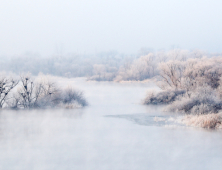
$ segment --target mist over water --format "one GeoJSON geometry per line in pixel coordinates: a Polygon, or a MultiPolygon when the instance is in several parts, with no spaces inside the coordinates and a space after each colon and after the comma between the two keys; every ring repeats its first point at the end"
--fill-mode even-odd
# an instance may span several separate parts
{"type": "Polygon", "coordinates": [[[175,0],[126,0],[43,0],[33,1],[21,0],[11,1],[0,2],[0,137],[0,170],[131,170],[191,170],[220,169],[222,165],[222,137],[220,128],[222,128],[222,62],[221,57],[222,31],[222,1],[196,0],[179,1],[175,0]],[[177,110],[187,114],[183,120],[177,110]],[[169,104],[167,108],[156,104],[169,104]],[[161,89],[156,86],[155,81],[161,89]],[[147,90],[151,91],[146,95],[147,90]]]}
{"type": "Polygon", "coordinates": [[[48,110],[29,110],[13,111],[3,110],[0,114],[0,169],[18,169],[27,170],[34,169],[38,170],[75,169],[83,170],[88,169],[94,170],[115,169],[119,170],[156,169],[176,170],[181,169],[216,169],[221,166],[222,150],[221,141],[222,139],[221,132],[189,128],[177,125],[173,123],[166,125],[153,121],[154,116],[163,117],[171,117],[171,113],[161,112],[162,108],[141,105],[139,101],[144,98],[145,93],[149,89],[157,88],[152,83],[139,83],[87,82],[82,78],[76,79],[60,79],[60,85],[65,85],[70,84],[84,91],[90,105],[84,109],[48,110]]]}

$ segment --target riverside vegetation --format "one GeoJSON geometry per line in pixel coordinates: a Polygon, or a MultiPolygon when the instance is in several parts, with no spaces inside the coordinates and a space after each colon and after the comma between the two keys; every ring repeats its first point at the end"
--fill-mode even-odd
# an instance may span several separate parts
{"type": "Polygon", "coordinates": [[[158,67],[159,73],[159,78],[157,82],[158,85],[162,90],[158,92],[152,91],[148,93],[144,101],[146,105],[152,104],[156,105],[161,104],[167,104],[166,111],[183,113],[187,115],[182,120],[182,122],[188,125],[193,126],[197,126],[207,128],[222,128],[222,118],[221,114],[222,106],[222,57],[202,57],[200,58],[189,58],[185,60],[180,60],[176,59],[165,62],[161,62],[158,67]]]}
{"type": "Polygon", "coordinates": [[[28,109],[51,108],[70,108],[83,107],[87,105],[87,103],[84,97],[82,92],[74,89],[70,87],[63,89],[58,87],[58,85],[54,82],[50,76],[40,75],[34,79],[28,74],[24,74],[19,77],[21,78],[11,78],[14,76],[7,76],[3,73],[0,77],[0,108],[17,109],[28,109]]]}
{"type": "MultiPolygon", "coordinates": [[[[33,56],[27,56],[14,58],[10,60],[0,62],[1,69],[14,72],[29,71],[35,75],[42,71],[45,74],[50,74],[68,77],[86,77],[90,80],[99,81],[142,81],[148,79],[153,79],[162,91],[152,91],[148,93],[143,103],[146,105],[158,105],[162,104],[167,105],[165,110],[171,112],[178,112],[188,115],[183,118],[183,122],[188,125],[209,128],[222,128],[222,117],[220,113],[222,109],[222,59],[221,54],[210,54],[198,50],[190,51],[178,49],[167,51],[160,51],[156,52],[144,51],[140,54],[128,56],[113,52],[103,53],[91,56],[72,55],[62,56],[54,56],[44,60],[37,56],[33,61],[33,56]]],[[[9,108],[35,108],[64,107],[71,108],[77,106],[85,106],[87,103],[81,92],[73,90],[72,88],[66,89],[58,89],[55,83],[44,81],[32,81],[30,77],[21,76],[19,81],[9,79],[5,77],[7,81],[6,85],[1,84],[1,92],[0,107],[9,108]]],[[[3,76],[2,83],[5,81],[3,76]]]]}

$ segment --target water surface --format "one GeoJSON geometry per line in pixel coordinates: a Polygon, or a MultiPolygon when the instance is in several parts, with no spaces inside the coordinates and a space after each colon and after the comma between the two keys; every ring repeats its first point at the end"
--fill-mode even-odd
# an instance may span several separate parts
{"type": "Polygon", "coordinates": [[[161,112],[162,108],[158,107],[144,106],[140,104],[148,89],[157,88],[151,83],[136,83],[86,82],[85,79],[79,78],[75,79],[60,79],[60,85],[73,85],[78,88],[83,90],[90,105],[84,109],[66,110],[45,110],[23,111],[0,111],[0,169],[5,170],[65,170],[150,170],[156,169],[165,170],[193,169],[197,170],[212,169],[220,169],[222,165],[222,133],[219,131],[213,131],[195,128],[185,127],[171,122],[159,121],[154,121],[155,117],[163,118],[175,117],[170,113],[161,112]]]}

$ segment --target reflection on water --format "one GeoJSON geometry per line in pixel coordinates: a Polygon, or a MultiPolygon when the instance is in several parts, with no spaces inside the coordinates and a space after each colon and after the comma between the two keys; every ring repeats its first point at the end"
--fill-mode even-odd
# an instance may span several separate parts
{"type": "Polygon", "coordinates": [[[141,106],[140,102],[149,88],[153,88],[153,84],[144,84],[134,83],[122,84],[106,82],[86,82],[82,79],[71,79],[67,80],[61,80],[61,85],[73,84],[84,91],[89,102],[90,106],[83,109],[69,110],[45,110],[23,111],[0,111],[0,169],[6,170],[10,169],[33,170],[71,170],[75,169],[80,170],[136,170],[159,169],[169,170],[188,169],[219,169],[222,165],[222,136],[221,132],[187,128],[182,127],[178,124],[175,128],[166,128],[166,125],[176,125],[167,120],[175,115],[162,112],[160,107],[141,106]]]}

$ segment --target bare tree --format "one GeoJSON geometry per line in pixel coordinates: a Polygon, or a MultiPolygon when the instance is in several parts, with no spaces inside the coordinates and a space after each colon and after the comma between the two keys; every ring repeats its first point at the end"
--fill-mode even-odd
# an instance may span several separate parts
{"type": "Polygon", "coordinates": [[[18,83],[18,81],[12,78],[8,78],[5,76],[4,76],[0,78],[0,108],[2,108],[6,101],[9,99],[8,96],[11,91],[18,83]]]}
{"type": "Polygon", "coordinates": [[[162,83],[163,81],[162,88],[165,89],[170,87],[176,90],[181,88],[181,85],[184,72],[185,68],[184,63],[180,61],[172,60],[165,63],[161,63],[159,67],[160,73],[161,78],[162,76],[162,83]]]}
{"type": "Polygon", "coordinates": [[[18,89],[18,93],[17,100],[19,101],[18,104],[19,107],[28,108],[29,108],[33,107],[36,101],[37,101],[37,97],[38,96],[34,95],[34,85],[33,81],[30,77],[29,75],[21,75],[20,77],[21,83],[20,87],[18,89]]]}
{"type": "Polygon", "coordinates": [[[53,96],[59,91],[55,83],[45,78],[43,78],[39,81],[33,81],[29,75],[23,75],[21,76],[20,77],[21,83],[18,89],[18,91],[17,95],[14,96],[14,100],[13,103],[17,105],[13,107],[22,108],[33,108],[44,107],[53,103],[51,102],[56,102],[57,99],[53,96]]]}
{"type": "Polygon", "coordinates": [[[58,104],[61,100],[61,96],[59,96],[60,90],[57,86],[55,82],[51,80],[50,79],[50,78],[46,76],[42,76],[40,81],[36,81],[35,95],[36,97],[35,105],[39,107],[45,107],[50,105],[51,106],[58,104]]]}

